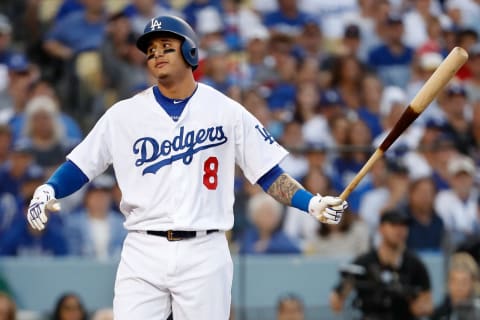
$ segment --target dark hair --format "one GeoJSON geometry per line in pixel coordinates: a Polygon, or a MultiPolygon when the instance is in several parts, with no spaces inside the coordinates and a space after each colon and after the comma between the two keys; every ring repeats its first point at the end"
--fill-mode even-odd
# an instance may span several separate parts
{"type": "Polygon", "coordinates": [[[70,292],[66,293],[65,293],[59,297],[57,301],[53,311],[52,320],[62,320],[60,316],[61,310],[64,304],[67,299],[72,297],[76,299],[78,301],[80,309],[82,313],[82,320],[87,320],[87,313],[80,298],[77,294],[70,292]]]}

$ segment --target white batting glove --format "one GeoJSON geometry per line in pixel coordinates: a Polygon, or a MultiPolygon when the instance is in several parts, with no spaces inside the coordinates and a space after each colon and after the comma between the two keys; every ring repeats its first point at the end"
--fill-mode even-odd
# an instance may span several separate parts
{"type": "Polygon", "coordinates": [[[31,226],[35,229],[39,230],[43,230],[47,222],[48,218],[46,211],[60,211],[60,204],[56,198],[55,200],[55,194],[54,190],[51,186],[47,184],[43,184],[36,189],[34,193],[33,197],[28,208],[27,219],[31,226]]]}
{"type": "Polygon", "coordinates": [[[348,207],[348,203],[340,198],[331,196],[321,196],[318,194],[310,200],[308,208],[310,214],[323,223],[330,224],[338,224],[341,220],[342,216],[344,212],[348,207]]]}

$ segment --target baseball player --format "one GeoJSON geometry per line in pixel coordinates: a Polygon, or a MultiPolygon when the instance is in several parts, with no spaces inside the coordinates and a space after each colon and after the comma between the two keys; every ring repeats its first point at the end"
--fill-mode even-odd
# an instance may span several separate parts
{"type": "Polygon", "coordinates": [[[185,21],[173,16],[161,16],[151,20],[137,41],[137,47],[146,54],[148,69],[157,80],[157,85],[115,104],[107,110],[84,140],[67,157],[67,161],[56,170],[46,183],[37,188],[28,209],[28,220],[34,228],[43,229],[48,219],[47,212],[61,209],[57,199],[67,196],[100,174],[112,163],[122,195],[120,208],[126,218],[124,225],[129,232],[125,240],[116,277],[113,307],[116,320],[147,319],[165,320],[172,311],[174,319],[224,320],[229,318],[233,267],[225,232],[233,226],[234,168],[237,163],[250,183],[257,183],[269,194],[283,204],[299,208],[325,223],[337,224],[347,206],[346,202],[337,197],[313,195],[285,173],[278,165],[288,152],[277,143],[259,121],[236,102],[210,87],[194,81],[193,70],[198,66],[198,42],[195,33],[185,21]]]}

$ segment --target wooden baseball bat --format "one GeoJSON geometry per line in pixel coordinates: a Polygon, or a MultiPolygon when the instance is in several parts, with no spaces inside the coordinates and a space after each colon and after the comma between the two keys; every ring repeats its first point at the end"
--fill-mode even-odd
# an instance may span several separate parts
{"type": "Polygon", "coordinates": [[[382,157],[387,150],[418,116],[422,113],[438,94],[443,87],[450,81],[459,69],[468,59],[468,54],[463,48],[455,46],[422,87],[407,107],[399,119],[380,145],[340,195],[339,197],[346,200],[350,194],[369,171],[377,160],[382,157]]]}

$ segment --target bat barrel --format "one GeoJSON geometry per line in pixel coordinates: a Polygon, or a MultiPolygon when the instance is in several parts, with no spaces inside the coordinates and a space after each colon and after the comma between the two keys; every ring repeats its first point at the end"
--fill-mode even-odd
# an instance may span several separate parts
{"type": "Polygon", "coordinates": [[[461,47],[455,47],[443,61],[418,92],[412,100],[392,129],[369,159],[344,190],[339,197],[346,200],[350,194],[369,171],[373,165],[388,149],[408,127],[427,107],[467,60],[468,56],[467,52],[461,47]]]}

